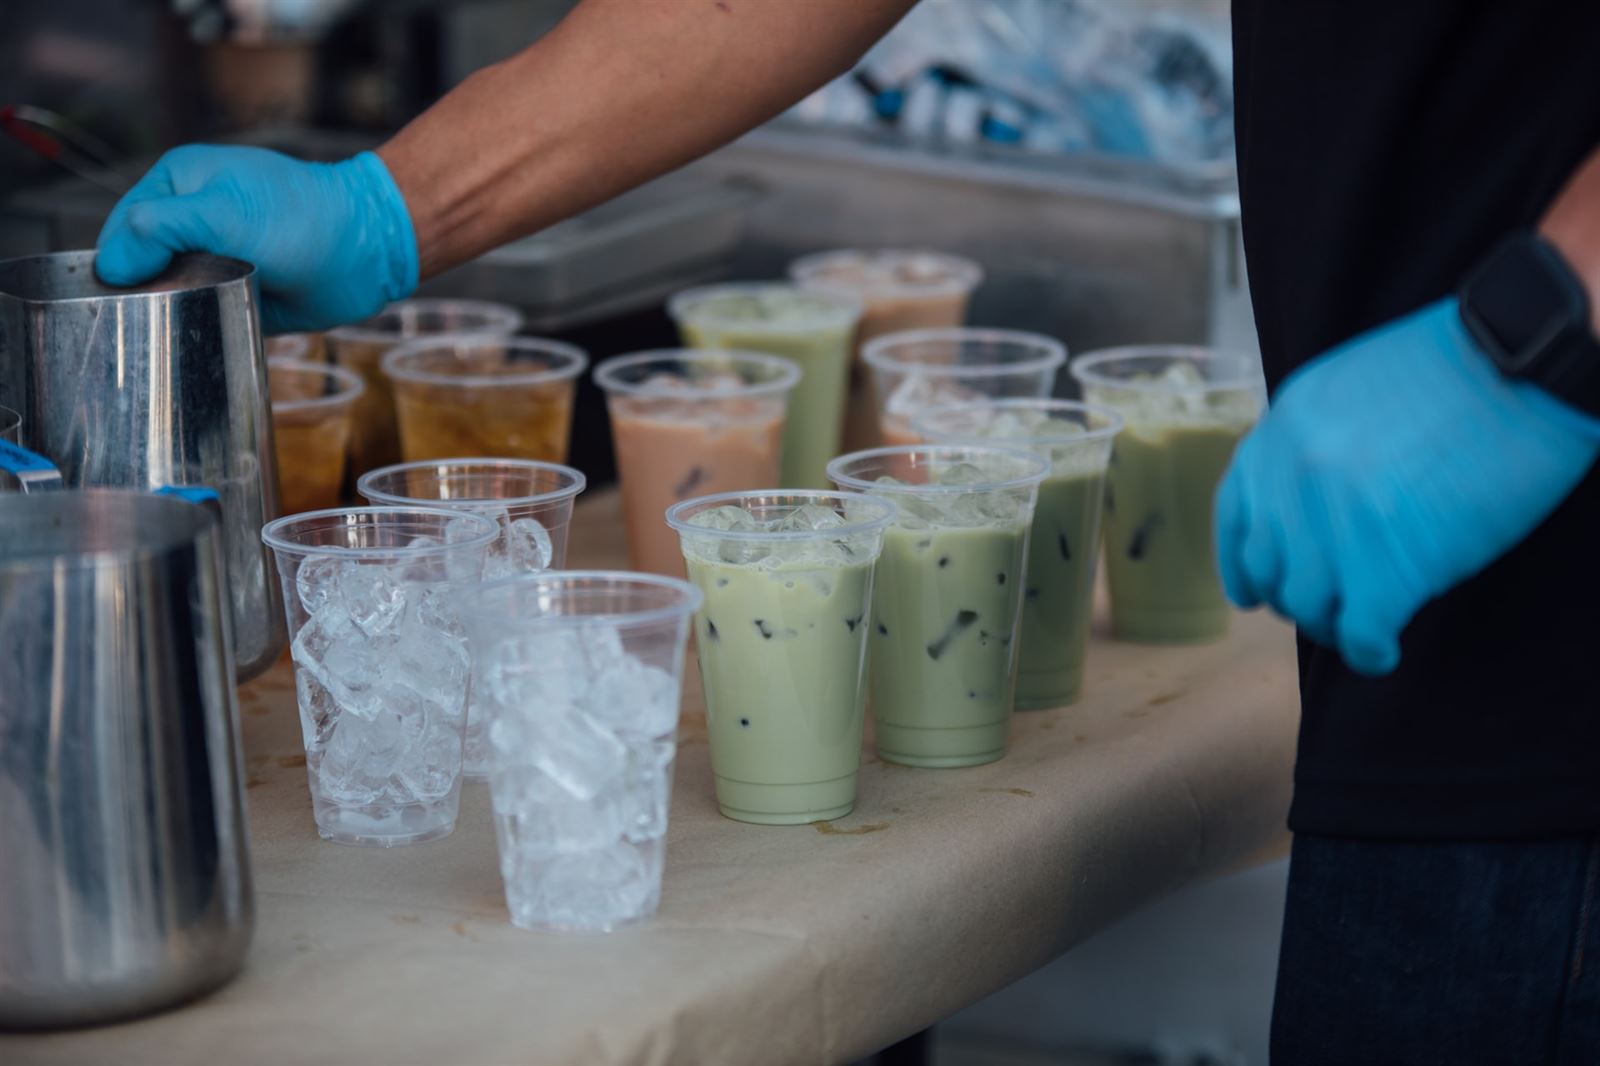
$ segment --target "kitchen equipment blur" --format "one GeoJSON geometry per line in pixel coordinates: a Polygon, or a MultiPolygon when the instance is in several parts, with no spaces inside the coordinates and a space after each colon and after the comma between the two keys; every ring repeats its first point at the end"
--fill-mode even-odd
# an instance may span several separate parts
{"type": "Polygon", "coordinates": [[[243,262],[212,256],[182,256],[156,281],[131,289],[111,289],[95,280],[92,252],[83,251],[0,261],[0,404],[17,410],[22,416],[21,444],[54,462],[68,486],[128,487],[205,486],[219,494],[223,519],[222,538],[239,680],[256,676],[273,661],[285,643],[283,615],[272,563],[256,533],[277,511],[277,487],[253,268],[243,262]]]}
{"type": "Polygon", "coordinates": [[[145,1013],[192,998],[228,980],[241,967],[254,925],[249,867],[221,529],[214,513],[181,500],[137,492],[91,489],[8,497],[0,512],[0,856],[0,1027],[49,1027],[94,1024],[145,1013]]]}

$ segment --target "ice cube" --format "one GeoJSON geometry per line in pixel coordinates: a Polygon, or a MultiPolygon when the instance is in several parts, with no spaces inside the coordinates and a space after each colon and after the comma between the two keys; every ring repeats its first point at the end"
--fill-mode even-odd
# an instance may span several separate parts
{"type": "Polygon", "coordinates": [[[529,756],[535,766],[573,796],[581,800],[589,800],[609,786],[614,778],[624,770],[627,757],[626,747],[611,731],[573,706],[546,703],[543,707],[531,710],[529,722],[533,736],[529,756]]]}
{"type": "Polygon", "coordinates": [[[429,801],[440,799],[448,795],[455,784],[463,768],[463,747],[461,734],[444,722],[435,721],[430,723],[425,733],[408,752],[397,769],[396,774],[418,800],[429,801]]]}
{"type": "Polygon", "coordinates": [[[329,602],[302,627],[291,647],[292,660],[331,695],[339,711],[370,719],[378,712],[377,691],[393,643],[387,640],[371,638],[357,630],[338,604],[329,602]]]}
{"type": "Polygon", "coordinates": [[[389,565],[351,563],[338,572],[336,587],[340,604],[355,627],[368,636],[386,635],[400,619],[407,603],[407,587],[389,565]]]}
{"type": "Polygon", "coordinates": [[[845,521],[833,508],[817,504],[805,504],[795,509],[781,519],[776,526],[777,531],[818,531],[838,528],[844,525],[845,521]]]}
{"type": "Polygon", "coordinates": [[[689,525],[710,530],[748,532],[765,530],[765,523],[758,519],[742,506],[724,505],[696,513],[687,520],[689,525]]]}
{"type": "Polygon", "coordinates": [[[338,715],[338,706],[332,695],[309,670],[297,670],[295,674],[297,701],[304,743],[308,752],[319,752],[325,747],[331,737],[338,715]]]}
{"type": "Polygon", "coordinates": [[[340,804],[361,805],[371,803],[391,790],[390,778],[407,758],[427,727],[427,711],[403,694],[386,692],[382,706],[371,719],[347,715],[340,716],[319,766],[319,777],[326,797],[340,804]]]}
{"type": "Polygon", "coordinates": [[[729,538],[717,542],[717,556],[723,562],[735,565],[756,565],[767,559],[773,550],[773,543],[747,539],[729,538]]]}
{"type": "Polygon", "coordinates": [[[885,401],[885,412],[891,416],[909,417],[931,407],[982,400],[982,395],[954,382],[936,377],[931,378],[921,373],[911,372],[894,387],[885,401]]]}
{"type": "Polygon", "coordinates": [[[960,486],[980,484],[990,479],[983,469],[977,465],[969,462],[956,462],[948,465],[939,471],[938,482],[941,485],[960,486]]]}
{"type": "Polygon", "coordinates": [[[658,736],[676,729],[678,696],[677,683],[671,673],[629,657],[615,666],[598,674],[583,700],[583,710],[614,729],[651,736],[658,736]]]}
{"type": "Polygon", "coordinates": [[[504,557],[517,572],[531,572],[546,569],[553,559],[553,545],[549,533],[541,523],[529,516],[512,520],[502,535],[504,557]]]}
{"type": "Polygon", "coordinates": [[[675,742],[669,737],[638,741],[629,744],[629,760],[624,786],[624,810],[625,832],[627,839],[636,843],[663,837],[667,828],[671,793],[672,769],[675,756],[675,742]]]}
{"type": "Polygon", "coordinates": [[[624,838],[628,826],[620,784],[585,800],[575,796],[543,772],[524,762],[504,766],[497,764],[491,776],[491,800],[495,813],[504,857],[508,845],[521,858],[547,859],[559,853],[605,848],[624,838]]]}
{"type": "Polygon", "coordinates": [[[324,606],[334,591],[338,574],[343,566],[348,565],[335,556],[323,556],[311,555],[302,560],[296,572],[295,580],[297,595],[306,612],[314,615],[324,606]]]}

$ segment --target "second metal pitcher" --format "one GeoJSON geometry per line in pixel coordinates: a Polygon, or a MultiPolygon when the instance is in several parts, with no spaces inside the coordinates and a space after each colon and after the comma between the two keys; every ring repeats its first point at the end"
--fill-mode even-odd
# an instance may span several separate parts
{"type": "Polygon", "coordinates": [[[0,262],[0,404],[21,414],[21,444],[54,462],[68,487],[98,486],[149,489],[173,485],[207,486],[218,494],[239,680],[245,680],[268,668],[286,641],[278,583],[271,558],[259,541],[259,529],[277,513],[277,488],[254,270],[248,263],[207,255],[180,256],[159,279],[132,289],[109,288],[95,278],[92,251],[37,256],[0,262]]]}

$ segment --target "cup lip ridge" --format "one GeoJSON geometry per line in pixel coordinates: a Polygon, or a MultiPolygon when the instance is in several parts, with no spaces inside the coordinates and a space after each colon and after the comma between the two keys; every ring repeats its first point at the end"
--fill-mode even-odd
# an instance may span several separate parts
{"type": "Polygon", "coordinates": [[[115,302],[168,297],[250,283],[257,275],[256,266],[244,260],[205,252],[182,252],[174,256],[172,262],[154,278],[137,286],[112,286],[100,281],[94,267],[98,252],[92,249],[79,249],[0,259],[0,284],[9,268],[21,269],[31,263],[48,265],[51,270],[66,268],[68,274],[86,270],[88,282],[103,291],[73,295],[46,297],[0,288],[0,299],[8,299],[32,306],[59,305],[95,301],[115,302]],[[216,270],[219,276],[205,281],[148,291],[149,287],[160,283],[161,279],[187,266],[216,270]]]}
{"type": "Polygon", "coordinates": [[[339,381],[344,387],[342,391],[334,394],[294,400],[271,401],[269,385],[269,404],[274,413],[291,413],[353,404],[365,391],[365,383],[359,375],[343,367],[311,360],[280,356],[268,358],[266,363],[269,370],[275,368],[321,374],[339,381]]]}
{"type": "Polygon", "coordinates": [[[835,289],[864,295],[868,298],[919,297],[929,298],[972,293],[982,284],[986,276],[984,269],[976,260],[936,249],[912,247],[847,248],[841,247],[816,251],[796,258],[788,264],[787,273],[792,281],[806,288],[835,289]],[[836,263],[849,261],[919,257],[940,262],[951,270],[945,277],[929,282],[884,282],[855,285],[843,282],[831,283],[815,276],[815,272],[836,263]]]}
{"type": "Polygon", "coordinates": [[[409,339],[397,345],[384,354],[380,364],[382,372],[393,381],[447,388],[467,389],[506,387],[529,387],[570,381],[585,371],[590,363],[587,353],[578,346],[549,338],[471,333],[440,333],[409,339]],[[534,351],[553,357],[560,364],[544,369],[504,374],[446,374],[400,366],[407,359],[436,348],[472,348],[477,347],[534,351]]]}
{"type": "Polygon", "coordinates": [[[606,359],[595,367],[592,376],[596,385],[607,394],[643,399],[696,400],[757,397],[788,394],[800,382],[802,369],[794,360],[773,354],[735,349],[658,348],[629,353],[606,359]],[[616,373],[622,369],[675,358],[682,362],[707,362],[720,361],[763,366],[780,374],[772,381],[742,384],[740,388],[725,390],[699,389],[677,392],[655,392],[641,385],[616,380],[616,373]]]}
{"type": "MultiPolygon", "coordinates": [[[[72,570],[135,566],[185,548],[213,527],[221,537],[221,525],[208,511],[182,499],[132,487],[69,487],[58,491],[12,496],[17,508],[44,507],[86,497],[116,498],[131,501],[128,506],[146,508],[165,508],[183,516],[192,528],[148,541],[138,540],[120,547],[31,553],[0,557],[0,573],[37,571],[43,567],[65,567],[72,570]]],[[[149,524],[139,523],[138,536],[144,536],[149,524]]]]}
{"type": "Polygon", "coordinates": [[[574,467],[547,461],[505,457],[454,457],[445,459],[413,461],[387,465],[369,470],[357,479],[356,491],[375,506],[424,507],[430,510],[458,510],[450,504],[500,504],[506,508],[558,502],[577,497],[587,486],[586,474],[574,467]],[[436,470],[479,464],[525,470],[550,471],[569,478],[570,483],[546,492],[514,497],[464,497],[447,500],[405,496],[375,488],[371,484],[382,476],[417,470],[436,470]]]}
{"type": "Polygon", "coordinates": [[[415,297],[390,302],[378,311],[359,321],[327,330],[325,335],[334,341],[394,345],[416,340],[447,336],[499,337],[515,335],[525,324],[525,317],[520,310],[510,305],[488,300],[444,298],[415,297]],[[501,322],[476,329],[453,329],[434,332],[409,334],[376,328],[365,323],[401,308],[415,308],[423,311],[451,309],[466,309],[480,313],[491,319],[498,318],[501,322]]]}
{"type": "Polygon", "coordinates": [[[1153,343],[1122,345],[1085,352],[1072,360],[1068,367],[1069,373],[1081,386],[1147,394],[1202,394],[1257,389],[1261,383],[1261,375],[1252,368],[1250,355],[1243,350],[1220,349],[1204,345],[1153,343]],[[1140,382],[1112,377],[1100,371],[1099,367],[1125,360],[1161,357],[1220,365],[1231,364],[1238,372],[1223,379],[1178,385],[1150,381],[1140,382]]]}
{"type": "Polygon", "coordinates": [[[859,536],[886,528],[897,516],[897,508],[892,502],[866,493],[844,490],[770,488],[719,492],[681,501],[666,509],[665,518],[668,525],[679,533],[723,539],[753,540],[766,543],[793,542],[816,539],[822,533],[829,539],[859,536]],[[753,530],[749,531],[719,530],[692,524],[684,514],[691,509],[708,510],[713,506],[731,504],[755,497],[783,497],[812,500],[846,500],[880,513],[828,530],[753,530]]]}
{"type": "MultiPolygon", "coordinates": [[[[667,313],[680,326],[693,320],[693,309],[697,304],[723,294],[734,295],[780,290],[801,294],[832,303],[843,326],[853,329],[864,313],[865,304],[859,295],[838,290],[809,288],[788,279],[773,279],[719,282],[685,288],[674,293],[667,300],[667,313]]],[[[819,321],[796,325],[777,325],[769,323],[712,318],[711,322],[722,327],[745,327],[777,334],[799,334],[834,324],[829,318],[819,315],[819,321]]]]}
{"type": "Polygon", "coordinates": [[[452,508],[407,506],[352,506],[322,509],[282,516],[266,524],[261,531],[262,541],[275,551],[297,556],[332,555],[344,558],[426,558],[446,554],[460,549],[487,548],[501,535],[498,523],[482,515],[452,508]],[[345,548],[334,545],[306,545],[289,539],[282,534],[293,525],[326,518],[380,515],[405,515],[436,520],[442,515],[468,518],[483,527],[481,532],[466,540],[420,547],[402,546],[345,548]]]}
{"type": "Polygon", "coordinates": [[[870,494],[935,495],[956,495],[966,493],[999,491],[1035,487],[1048,476],[1052,465],[1034,452],[1022,449],[983,445],[933,443],[929,444],[887,446],[857,451],[835,457],[827,464],[826,473],[829,478],[842,487],[870,494]],[[932,485],[924,484],[882,485],[844,472],[844,467],[854,461],[938,451],[972,452],[1024,461],[1033,472],[1026,475],[964,485],[932,485]]]}
{"type": "Polygon", "coordinates": [[[941,378],[997,377],[1056,371],[1067,361],[1067,348],[1061,341],[1047,335],[1030,331],[1001,328],[961,326],[910,329],[883,334],[867,342],[862,348],[862,359],[876,371],[941,378]],[[1026,344],[1042,349],[1041,354],[1014,362],[970,364],[935,364],[900,361],[889,353],[896,346],[931,342],[991,342],[1026,344]]]}
{"type": "Polygon", "coordinates": [[[670,589],[679,595],[677,601],[667,605],[626,613],[579,615],[544,614],[520,617],[515,624],[517,628],[540,626],[551,628],[559,626],[606,626],[631,629],[689,617],[699,610],[703,602],[703,595],[698,588],[686,580],[652,573],[596,569],[562,570],[552,569],[510,576],[483,583],[462,591],[460,601],[463,612],[482,618],[492,613],[485,601],[496,593],[520,587],[555,586],[583,581],[602,581],[620,585],[645,586],[670,589]]]}
{"type": "Polygon", "coordinates": [[[1008,409],[1062,411],[1086,414],[1105,419],[1106,424],[1077,434],[1023,438],[995,438],[972,434],[944,433],[930,443],[986,446],[997,442],[1004,445],[1062,447],[1078,444],[1097,443],[1116,436],[1127,425],[1124,417],[1114,409],[1102,404],[1052,398],[1004,398],[989,400],[937,405],[923,409],[912,416],[910,420],[911,429],[925,438],[929,438],[925,423],[930,417],[945,413],[987,410],[1002,411],[1008,409]]]}

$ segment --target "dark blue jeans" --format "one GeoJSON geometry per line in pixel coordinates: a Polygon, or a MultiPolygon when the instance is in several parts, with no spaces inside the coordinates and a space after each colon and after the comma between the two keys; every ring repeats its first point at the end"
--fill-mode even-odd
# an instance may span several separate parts
{"type": "Polygon", "coordinates": [[[1344,840],[1301,835],[1294,841],[1271,1037],[1273,1066],[1476,1066],[1480,1064],[1600,1066],[1600,838],[1518,842],[1423,843],[1344,840]]]}

